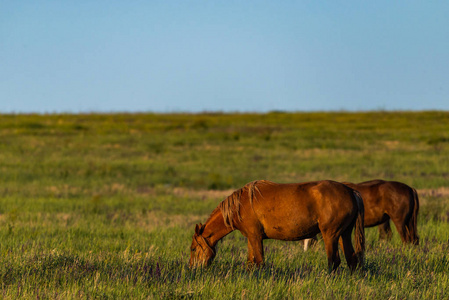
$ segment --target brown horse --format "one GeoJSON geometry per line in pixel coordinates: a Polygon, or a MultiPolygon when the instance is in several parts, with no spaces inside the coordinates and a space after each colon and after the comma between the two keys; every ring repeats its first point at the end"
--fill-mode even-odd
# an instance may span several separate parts
{"type": "MultiPolygon", "coordinates": [[[[403,243],[410,243],[415,245],[419,245],[419,238],[417,234],[417,220],[419,209],[419,200],[418,195],[415,189],[401,182],[378,180],[373,180],[355,184],[344,181],[344,184],[358,191],[362,195],[365,211],[365,227],[371,227],[379,225],[380,238],[391,238],[392,234],[389,221],[391,219],[395,225],[403,243]]],[[[311,240],[304,240],[304,250],[306,251],[307,247],[311,240]]]]}
{"type": "Polygon", "coordinates": [[[196,225],[191,246],[190,266],[209,266],[216,254],[215,249],[217,242],[235,229],[239,230],[248,240],[248,263],[258,265],[263,264],[264,257],[263,246],[263,239],[273,239],[289,241],[299,240],[312,237],[321,232],[324,240],[328,261],[329,271],[335,270],[341,262],[338,251],[338,241],[341,236],[340,243],[349,267],[353,270],[363,262],[364,246],[365,241],[364,232],[364,215],[363,202],[358,192],[340,183],[332,181],[322,181],[303,183],[279,184],[263,180],[249,183],[226,198],[211,214],[205,224],[196,225]],[[351,240],[351,234],[355,226],[355,253],[351,240]]]}

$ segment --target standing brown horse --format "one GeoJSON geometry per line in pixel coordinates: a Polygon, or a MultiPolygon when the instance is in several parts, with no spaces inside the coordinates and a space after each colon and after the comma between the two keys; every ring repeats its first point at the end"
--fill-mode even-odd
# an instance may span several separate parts
{"type": "MultiPolygon", "coordinates": [[[[372,180],[356,184],[344,181],[344,184],[358,191],[362,195],[365,211],[365,227],[371,227],[379,225],[379,229],[380,237],[390,239],[392,234],[389,221],[391,219],[395,225],[403,243],[410,243],[415,245],[419,245],[419,238],[417,234],[417,221],[419,209],[419,200],[418,195],[415,189],[401,182],[378,180],[372,180]]],[[[304,240],[304,249],[306,252],[310,240],[304,240]]]]}
{"type": "Polygon", "coordinates": [[[379,229],[381,237],[391,237],[391,230],[389,222],[390,218],[393,221],[403,243],[411,243],[415,245],[419,245],[419,238],[417,234],[417,221],[419,209],[419,200],[417,192],[415,189],[403,183],[394,181],[372,180],[356,184],[345,182],[345,184],[361,193],[364,202],[365,210],[365,227],[371,227],[379,225],[379,229]]]}
{"type": "Polygon", "coordinates": [[[249,183],[226,198],[211,214],[205,224],[196,225],[191,246],[190,266],[208,266],[215,257],[215,244],[225,236],[237,228],[248,240],[248,263],[258,265],[263,264],[264,257],[263,248],[263,239],[274,239],[290,241],[299,240],[312,237],[321,232],[324,240],[328,261],[329,271],[335,270],[341,262],[338,251],[338,241],[341,236],[340,243],[349,267],[353,270],[363,262],[364,246],[365,241],[364,232],[364,215],[363,202],[358,192],[340,183],[332,181],[322,181],[303,183],[280,184],[262,180],[249,183]],[[355,226],[355,253],[351,240],[351,234],[355,226]]]}

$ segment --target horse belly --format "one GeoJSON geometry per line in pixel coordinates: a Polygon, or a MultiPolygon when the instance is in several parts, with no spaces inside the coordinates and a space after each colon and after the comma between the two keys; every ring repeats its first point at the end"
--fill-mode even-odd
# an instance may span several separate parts
{"type": "Polygon", "coordinates": [[[379,201],[375,201],[377,202],[365,202],[365,214],[364,219],[365,227],[369,227],[376,226],[383,223],[389,219],[389,217],[385,212],[383,205],[384,204],[379,201]]]}
{"type": "Polygon", "coordinates": [[[265,199],[271,199],[271,201],[261,201],[253,208],[258,220],[262,225],[265,238],[284,240],[298,240],[312,237],[320,232],[318,226],[318,218],[316,210],[316,201],[311,201],[308,197],[302,196],[298,196],[296,188],[292,188],[288,185],[289,190],[282,190],[273,195],[267,194],[264,195],[265,199]]]}
{"type": "Polygon", "coordinates": [[[270,219],[266,217],[261,222],[263,227],[265,238],[271,239],[286,240],[294,241],[312,237],[319,233],[318,223],[312,219],[302,218],[295,216],[289,216],[282,218],[272,218],[270,219]]]}
{"type": "Polygon", "coordinates": [[[365,216],[364,222],[364,226],[367,227],[372,227],[377,226],[389,220],[390,218],[387,214],[383,213],[384,214],[380,213],[379,214],[371,216],[365,216]]]}

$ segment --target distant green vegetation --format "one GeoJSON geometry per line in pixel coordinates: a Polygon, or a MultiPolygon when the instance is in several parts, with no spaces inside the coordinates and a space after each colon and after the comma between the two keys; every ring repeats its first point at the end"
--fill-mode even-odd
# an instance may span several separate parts
{"type": "Polygon", "coordinates": [[[223,298],[273,299],[296,298],[312,299],[375,298],[447,299],[449,293],[449,123],[449,112],[286,113],[274,112],[265,114],[158,114],[0,115],[0,269],[1,299],[34,298],[62,299],[71,298],[223,298]],[[266,179],[278,182],[296,182],[326,179],[358,182],[375,178],[402,181],[418,189],[421,205],[418,228],[422,243],[417,247],[403,247],[395,230],[392,242],[378,242],[377,229],[367,229],[366,268],[360,273],[350,275],[345,262],[335,274],[328,275],[323,244],[318,244],[311,252],[303,253],[299,242],[265,241],[265,268],[246,271],[246,241],[237,231],[220,242],[216,260],[208,270],[188,270],[189,248],[195,223],[204,222],[211,211],[231,192],[252,180],[266,179]]]}

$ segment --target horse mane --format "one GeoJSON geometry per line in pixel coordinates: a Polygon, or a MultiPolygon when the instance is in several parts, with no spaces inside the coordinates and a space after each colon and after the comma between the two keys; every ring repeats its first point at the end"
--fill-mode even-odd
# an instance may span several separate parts
{"type": "Polygon", "coordinates": [[[225,225],[234,229],[234,218],[237,217],[238,221],[242,220],[240,213],[240,206],[241,198],[245,191],[247,191],[249,200],[252,208],[254,200],[257,200],[257,193],[263,197],[261,193],[259,188],[260,184],[275,184],[269,181],[263,180],[259,180],[257,181],[253,181],[248,183],[243,187],[233,192],[233,193],[220,203],[217,209],[220,209],[222,213],[225,225]]]}

